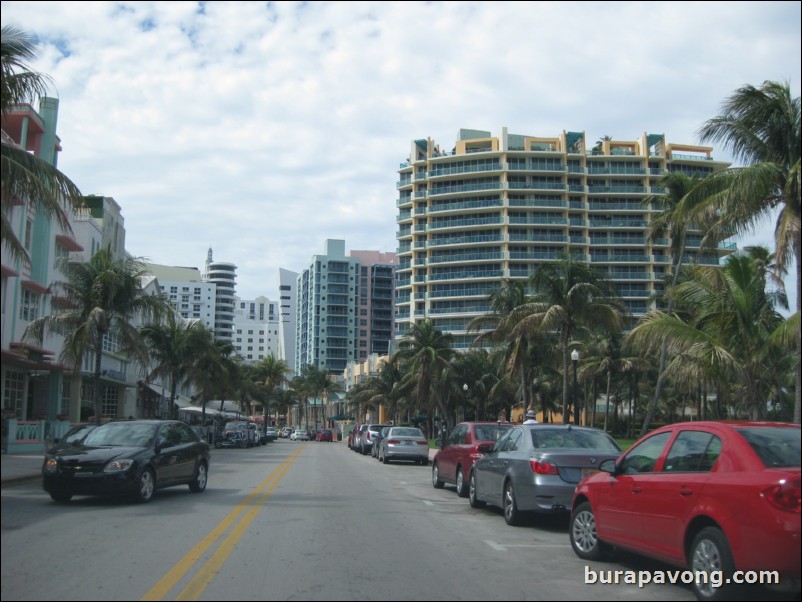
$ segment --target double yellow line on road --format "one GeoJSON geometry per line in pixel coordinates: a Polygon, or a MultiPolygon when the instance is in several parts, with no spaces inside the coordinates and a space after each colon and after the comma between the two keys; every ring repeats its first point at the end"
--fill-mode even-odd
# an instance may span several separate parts
{"type": "Polygon", "coordinates": [[[145,601],[162,601],[224,533],[234,526],[209,559],[177,596],[175,600],[197,600],[215,576],[233,550],[240,539],[256,516],[265,500],[269,497],[292,466],[305,446],[305,444],[292,453],[247,497],[239,504],[157,582],[140,600],[145,601]],[[238,518],[250,505],[250,507],[238,523],[238,518]]]}

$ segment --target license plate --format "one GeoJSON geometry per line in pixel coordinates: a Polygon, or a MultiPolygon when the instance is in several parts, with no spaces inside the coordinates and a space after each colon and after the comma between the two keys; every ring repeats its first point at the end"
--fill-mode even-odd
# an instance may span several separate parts
{"type": "Polygon", "coordinates": [[[583,479],[598,473],[599,471],[598,469],[594,468],[582,468],[581,472],[582,478],[583,479]]]}

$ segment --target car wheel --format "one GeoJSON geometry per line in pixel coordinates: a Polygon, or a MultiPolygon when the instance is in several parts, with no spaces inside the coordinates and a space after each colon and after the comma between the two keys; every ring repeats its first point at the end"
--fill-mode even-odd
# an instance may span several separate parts
{"type": "Polygon", "coordinates": [[[215,439],[214,446],[216,449],[220,449],[222,447],[219,441],[215,439]]]}
{"type": "Polygon", "coordinates": [[[138,482],[138,486],[134,493],[135,500],[143,504],[151,501],[155,490],[156,480],[153,471],[149,468],[145,468],[140,475],[138,482]]]}
{"type": "Polygon", "coordinates": [[[456,489],[458,496],[463,498],[468,496],[468,488],[464,478],[464,475],[461,467],[458,467],[456,477],[456,489]]]}
{"type": "Polygon", "coordinates": [[[595,518],[591,505],[587,502],[583,502],[573,510],[569,525],[569,536],[571,545],[576,555],[585,560],[601,560],[606,554],[607,546],[597,538],[595,518]]]}
{"type": "Polygon", "coordinates": [[[522,513],[518,510],[515,495],[514,487],[512,481],[509,481],[505,484],[503,502],[504,506],[504,517],[507,524],[513,526],[517,526],[521,524],[522,513]]]}
{"type": "Polygon", "coordinates": [[[70,501],[73,496],[71,492],[55,489],[49,492],[51,499],[56,502],[61,503],[66,503],[70,501]]]}
{"type": "Polygon", "coordinates": [[[440,480],[439,475],[439,467],[437,463],[433,461],[432,470],[432,484],[434,488],[438,489],[442,489],[444,486],[444,481],[440,480]]]}
{"type": "Polygon", "coordinates": [[[694,574],[700,572],[708,574],[715,573],[724,577],[724,585],[717,587],[713,586],[714,579],[694,579],[692,587],[698,600],[708,601],[732,599],[732,588],[725,585],[734,571],[734,562],[727,539],[719,528],[713,527],[706,527],[696,535],[691,546],[690,557],[690,567],[694,574]]]}
{"type": "Polygon", "coordinates": [[[208,475],[206,463],[202,462],[198,465],[194,479],[189,484],[189,488],[192,492],[197,493],[203,492],[206,487],[208,475]]]}
{"type": "Polygon", "coordinates": [[[476,483],[476,478],[474,473],[472,472],[469,479],[469,503],[472,508],[482,508],[485,506],[485,502],[482,501],[477,498],[476,483]]]}
{"type": "Polygon", "coordinates": [[[389,464],[390,462],[389,458],[388,457],[385,452],[385,454],[383,454],[381,459],[384,465],[385,464],[389,464]]]}
{"type": "Polygon", "coordinates": [[[428,458],[423,458],[420,460],[420,464],[423,466],[428,466],[428,462],[429,462],[428,458]]]}

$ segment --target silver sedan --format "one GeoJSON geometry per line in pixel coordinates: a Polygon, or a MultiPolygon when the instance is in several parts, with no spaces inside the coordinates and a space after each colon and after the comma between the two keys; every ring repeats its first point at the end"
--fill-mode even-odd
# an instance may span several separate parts
{"type": "Polygon", "coordinates": [[[428,442],[420,428],[412,427],[390,427],[380,441],[377,458],[385,464],[397,459],[412,460],[425,466],[428,465],[428,459],[429,449],[428,442]]]}
{"type": "Polygon", "coordinates": [[[570,510],[575,487],[584,477],[597,472],[599,464],[606,459],[616,459],[622,452],[609,434],[597,429],[568,425],[534,424],[516,426],[499,439],[492,448],[487,443],[488,453],[474,464],[469,479],[469,500],[472,507],[480,508],[487,504],[503,508],[506,522],[511,525],[520,524],[524,512],[554,513],[566,513],[570,510]]]}

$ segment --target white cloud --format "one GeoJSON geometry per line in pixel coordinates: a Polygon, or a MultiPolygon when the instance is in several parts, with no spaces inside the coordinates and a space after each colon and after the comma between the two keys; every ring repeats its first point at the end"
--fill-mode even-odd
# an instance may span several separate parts
{"type": "MultiPolygon", "coordinates": [[[[301,271],[329,238],[345,238],[347,249],[395,250],[397,168],[407,157],[412,139],[429,137],[451,149],[460,127],[547,136],[583,130],[591,142],[604,135],[630,140],[645,132],[664,133],[671,142],[696,143],[699,124],[718,113],[723,100],[742,84],[787,79],[798,96],[800,79],[800,3],[796,2],[740,2],[723,5],[716,2],[491,2],[3,2],[2,23],[18,25],[40,37],[44,45],[36,68],[52,77],[60,100],[59,133],[64,148],[59,165],[85,192],[113,196],[124,209],[129,251],[158,263],[201,266],[211,243],[217,259],[238,264],[238,291],[244,298],[265,294],[275,299],[279,267],[301,271]]],[[[770,223],[754,239],[773,241],[770,223]]]]}

